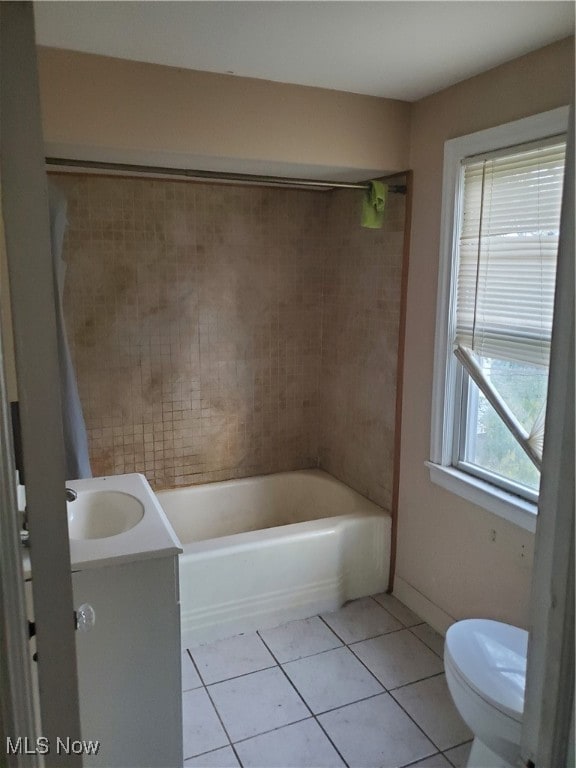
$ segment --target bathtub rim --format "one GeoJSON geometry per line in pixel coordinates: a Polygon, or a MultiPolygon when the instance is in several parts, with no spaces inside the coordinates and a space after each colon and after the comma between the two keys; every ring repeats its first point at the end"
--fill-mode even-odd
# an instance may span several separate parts
{"type": "Polygon", "coordinates": [[[336,477],[325,470],[318,468],[307,468],[309,469],[287,470],[224,480],[211,481],[155,490],[156,495],[166,495],[179,494],[185,492],[192,492],[202,489],[213,489],[229,487],[250,485],[258,481],[264,481],[276,477],[286,477],[295,478],[299,476],[314,478],[321,482],[342,487],[346,492],[355,495],[367,509],[376,513],[376,510],[382,510],[387,514],[391,514],[389,511],[350,486],[344,481],[336,477]]]}
{"type": "Polygon", "coordinates": [[[183,554],[199,554],[214,549],[221,551],[227,548],[247,547],[256,540],[260,541],[272,538],[274,531],[277,536],[288,528],[286,535],[290,534],[295,526],[308,526],[303,530],[314,531],[314,526],[310,527],[311,523],[319,523],[353,518],[355,516],[371,516],[392,518],[391,512],[364,496],[358,491],[324,470],[316,468],[289,470],[226,480],[202,483],[155,491],[157,499],[173,529],[177,530],[169,511],[162,506],[162,496],[169,497],[190,494],[201,490],[228,491],[244,487],[275,478],[288,478],[296,480],[300,477],[316,480],[321,484],[328,484],[339,489],[350,496],[353,503],[353,509],[337,515],[331,515],[261,528],[202,539],[195,541],[186,541],[179,535],[183,554]]]}

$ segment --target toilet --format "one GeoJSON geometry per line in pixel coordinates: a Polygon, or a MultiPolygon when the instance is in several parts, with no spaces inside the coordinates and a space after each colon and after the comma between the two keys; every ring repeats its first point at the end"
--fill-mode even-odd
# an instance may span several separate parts
{"type": "Polygon", "coordinates": [[[473,733],[474,739],[467,768],[516,768],[520,763],[520,743],[525,689],[528,634],[525,630],[496,621],[480,619],[470,619],[457,622],[448,629],[446,636],[444,659],[447,684],[455,704],[461,716],[473,733]]]}

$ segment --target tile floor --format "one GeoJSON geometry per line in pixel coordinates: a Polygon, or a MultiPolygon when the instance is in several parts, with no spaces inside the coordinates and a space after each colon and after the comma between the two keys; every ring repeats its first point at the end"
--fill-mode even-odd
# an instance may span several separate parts
{"type": "Polygon", "coordinates": [[[198,647],[183,653],[183,707],[185,768],[335,768],[342,765],[351,768],[397,768],[408,766],[423,768],[465,767],[472,736],[453,706],[443,674],[443,638],[395,598],[384,594],[352,601],[338,611],[198,647]]]}

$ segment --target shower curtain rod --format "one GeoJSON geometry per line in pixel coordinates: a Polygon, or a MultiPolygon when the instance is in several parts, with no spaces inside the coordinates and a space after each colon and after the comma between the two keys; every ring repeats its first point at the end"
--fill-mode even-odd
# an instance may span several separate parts
{"type": "MultiPolygon", "coordinates": [[[[53,157],[46,157],[46,165],[51,166],[60,166],[90,170],[114,171],[119,173],[156,175],[185,177],[192,179],[200,179],[262,184],[284,185],[317,188],[369,189],[369,184],[295,178],[286,177],[199,170],[109,162],[77,160],[53,157]]],[[[388,185],[389,191],[395,193],[406,194],[406,185],[388,185]]],[[[393,178],[404,174],[398,173],[385,178],[393,178]]]]}

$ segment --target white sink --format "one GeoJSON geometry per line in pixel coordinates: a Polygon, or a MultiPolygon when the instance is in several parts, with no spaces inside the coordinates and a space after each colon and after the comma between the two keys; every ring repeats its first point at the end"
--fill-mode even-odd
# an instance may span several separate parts
{"type": "Polygon", "coordinates": [[[177,554],[182,551],[182,547],[146,478],[142,474],[132,473],[128,474],[73,480],[66,482],[66,488],[77,492],[77,499],[67,503],[71,564],[74,571],[97,567],[114,566],[133,561],[177,554]]]}
{"type": "Polygon", "coordinates": [[[68,526],[70,538],[75,540],[100,539],[112,537],[128,531],[135,527],[143,518],[145,509],[141,501],[130,493],[113,490],[84,490],[79,492],[75,500],[67,503],[68,526]]]}

